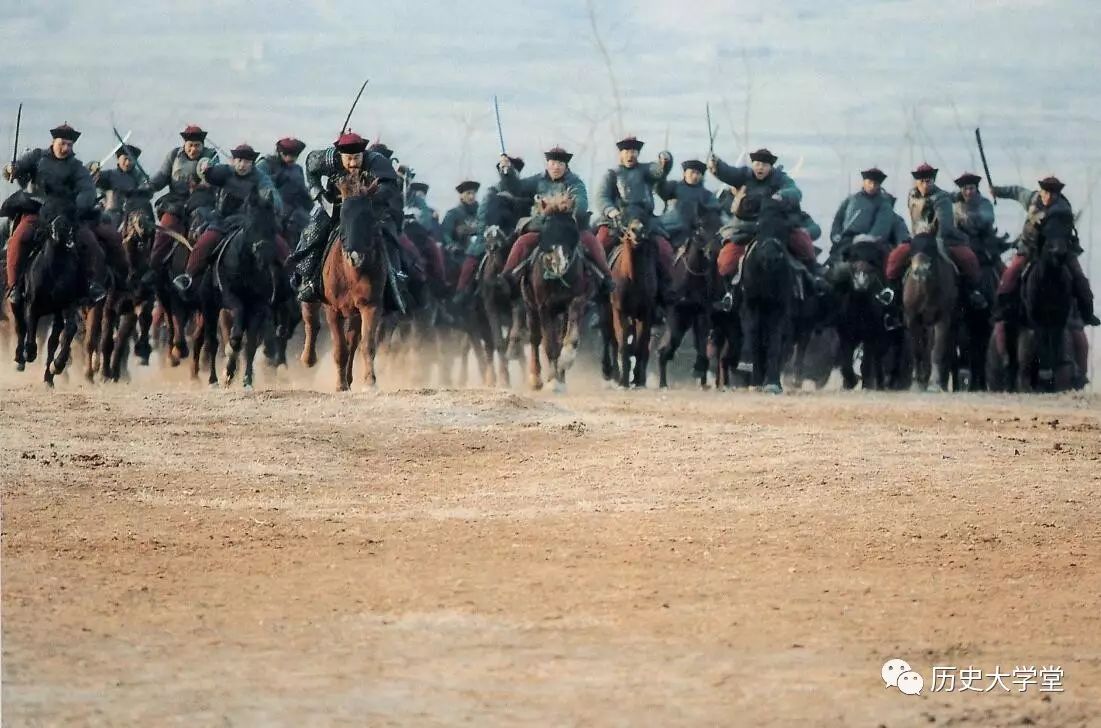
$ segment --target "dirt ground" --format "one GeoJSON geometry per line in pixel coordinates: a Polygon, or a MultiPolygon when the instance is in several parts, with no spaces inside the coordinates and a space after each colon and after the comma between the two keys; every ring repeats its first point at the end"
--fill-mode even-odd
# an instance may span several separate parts
{"type": "Polygon", "coordinates": [[[562,396],[473,389],[392,388],[377,394],[330,394],[331,370],[293,388],[270,377],[257,392],[212,391],[172,380],[113,387],[69,382],[46,392],[33,372],[1,382],[3,725],[856,725],[1101,726],[1101,397],[1081,396],[874,395],[832,392],[781,396],[693,391],[617,392],[582,386],[562,396]],[[1060,665],[1065,692],[928,692],[933,665],[983,668],[1060,665]],[[910,697],[883,685],[879,666],[894,656],[906,659],[927,680],[924,694],[910,697]]]}

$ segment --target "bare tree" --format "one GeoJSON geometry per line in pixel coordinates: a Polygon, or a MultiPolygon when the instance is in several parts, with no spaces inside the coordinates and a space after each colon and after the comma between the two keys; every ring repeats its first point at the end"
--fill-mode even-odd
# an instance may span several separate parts
{"type": "Polygon", "coordinates": [[[614,72],[612,60],[606,45],[603,40],[597,21],[594,0],[587,0],[587,8],[589,20],[593,36],[593,41],[606,69],[609,79],[618,128],[613,131],[616,136],[623,133],[624,126],[623,119],[623,105],[618,83],[614,72]]]}

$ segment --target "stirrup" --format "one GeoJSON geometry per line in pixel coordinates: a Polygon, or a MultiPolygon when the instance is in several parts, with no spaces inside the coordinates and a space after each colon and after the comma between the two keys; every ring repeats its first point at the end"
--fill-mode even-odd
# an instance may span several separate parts
{"type": "Polygon", "coordinates": [[[878,302],[886,306],[892,304],[895,298],[895,292],[890,286],[882,288],[882,290],[875,294],[874,298],[878,302]]]}
{"type": "Polygon", "coordinates": [[[191,287],[193,280],[191,274],[184,273],[177,276],[173,279],[173,284],[179,291],[184,292],[188,291],[191,287]]]}

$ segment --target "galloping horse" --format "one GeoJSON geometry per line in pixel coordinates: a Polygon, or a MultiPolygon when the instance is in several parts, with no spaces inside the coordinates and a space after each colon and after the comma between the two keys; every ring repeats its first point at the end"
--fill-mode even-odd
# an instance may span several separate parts
{"type": "Polygon", "coordinates": [[[911,245],[913,255],[903,286],[903,307],[906,325],[910,333],[913,348],[915,384],[923,390],[946,391],[951,368],[953,327],[958,297],[958,285],[955,271],[949,258],[939,250],[935,236],[928,233],[914,235],[911,245]]]}
{"type": "Polygon", "coordinates": [[[617,221],[618,243],[609,261],[614,288],[609,298],[611,331],[605,329],[604,368],[606,379],[610,373],[618,378],[619,387],[645,387],[650,350],[651,331],[658,307],[657,298],[658,291],[657,248],[650,229],[652,214],[640,206],[629,206],[617,221]],[[617,356],[619,361],[608,366],[617,356]],[[634,358],[633,372],[631,365],[632,354],[634,358]]]}
{"type": "MultiPolygon", "coordinates": [[[[346,392],[351,386],[355,352],[363,340],[364,388],[376,388],[375,358],[379,343],[387,275],[386,243],[377,222],[381,213],[375,209],[374,194],[378,189],[378,181],[350,175],[336,183],[342,199],[339,223],[326,254],[322,269],[323,289],[322,299],[333,345],[333,357],[338,373],[337,390],[346,392]]],[[[301,361],[308,366],[316,364],[316,339],[319,326],[318,315],[319,304],[304,304],[302,309],[305,326],[305,342],[301,361]]]]}
{"type": "Polygon", "coordinates": [[[838,355],[844,390],[855,388],[858,379],[852,363],[857,345],[862,347],[860,380],[864,389],[885,389],[888,385],[885,356],[887,351],[888,335],[885,323],[885,306],[874,296],[886,286],[885,265],[888,250],[879,241],[857,239],[845,250],[843,262],[834,269],[834,284],[840,303],[837,320],[837,328],[840,344],[838,355]]]}
{"type": "Polygon", "coordinates": [[[199,290],[203,318],[194,335],[192,357],[192,376],[197,378],[201,349],[206,348],[210,367],[209,384],[217,384],[216,363],[220,323],[226,323],[229,350],[223,375],[224,385],[229,386],[236,375],[239,354],[244,346],[245,368],[242,384],[247,390],[253,387],[253,363],[266,320],[271,313],[275,289],[275,243],[278,232],[276,216],[272,207],[254,198],[248,200],[235,217],[240,217],[240,227],[228,233],[219,253],[204,275],[199,290]]]}
{"type": "Polygon", "coordinates": [[[26,363],[37,359],[37,334],[39,318],[52,315],[53,319],[47,343],[44,382],[51,387],[55,375],[62,373],[70,359],[72,340],[78,328],[78,308],[87,291],[87,285],[76,248],[77,221],[75,211],[69,206],[48,201],[41,207],[35,232],[36,251],[27,262],[23,278],[24,296],[21,305],[11,306],[16,332],[15,360],[19,371],[23,371],[26,363]]]}
{"type": "MultiPolygon", "coordinates": [[[[523,303],[513,292],[512,287],[500,280],[500,272],[504,267],[515,236],[506,231],[515,229],[517,220],[499,219],[487,226],[484,235],[486,251],[479,268],[478,278],[479,314],[477,321],[476,331],[480,336],[485,355],[482,362],[484,379],[489,386],[499,383],[507,387],[509,383],[508,361],[523,349],[520,341],[523,325],[523,303]],[[494,377],[494,365],[498,370],[494,377]]],[[[493,219],[487,214],[487,221],[493,219]]]]}
{"type": "Polygon", "coordinates": [[[566,373],[575,359],[580,337],[580,320],[589,289],[589,280],[586,274],[580,242],[580,225],[574,214],[574,200],[567,195],[555,195],[540,199],[538,203],[543,220],[538,247],[531,265],[525,270],[521,284],[522,295],[527,309],[531,348],[529,358],[529,385],[538,391],[543,385],[540,357],[540,348],[546,356],[556,391],[564,391],[566,373]]]}
{"type": "Polygon", "coordinates": [[[757,232],[741,263],[740,284],[742,295],[742,317],[749,346],[752,369],[751,384],[771,393],[783,392],[780,380],[784,350],[784,337],[790,335],[792,302],[794,297],[794,271],[787,250],[787,244],[792,227],[783,204],[766,197],[761,203],[757,232]]]}

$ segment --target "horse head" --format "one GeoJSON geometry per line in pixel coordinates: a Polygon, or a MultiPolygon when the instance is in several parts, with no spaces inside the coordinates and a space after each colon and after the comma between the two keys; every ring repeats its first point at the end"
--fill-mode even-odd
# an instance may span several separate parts
{"type": "Polygon", "coordinates": [[[857,236],[852,245],[845,251],[843,259],[850,269],[853,290],[860,293],[876,292],[882,289],[884,275],[886,252],[881,244],[875,240],[865,240],[857,236]]]}
{"type": "Polygon", "coordinates": [[[1056,213],[1045,217],[1038,230],[1038,244],[1041,260],[1061,265],[1066,262],[1073,248],[1077,238],[1073,215],[1066,213],[1056,213]]]}
{"type": "Polygon", "coordinates": [[[485,229],[484,236],[487,251],[492,252],[497,252],[504,249],[507,245],[509,240],[509,235],[498,225],[490,225],[485,229]]]}
{"type": "Polygon", "coordinates": [[[915,281],[928,282],[934,277],[936,259],[939,255],[936,238],[932,233],[924,232],[913,235],[911,242],[912,257],[910,263],[909,274],[915,281]]]}
{"type": "Polygon", "coordinates": [[[573,198],[566,194],[562,194],[539,198],[538,205],[543,220],[539,243],[543,268],[549,274],[556,277],[564,276],[571,264],[580,241],[580,228],[575,213],[575,203],[573,198]]]}
{"type": "Polygon", "coordinates": [[[376,256],[371,254],[377,250],[378,224],[381,215],[375,208],[375,196],[379,189],[379,182],[377,178],[361,175],[348,175],[336,182],[336,187],[342,198],[340,214],[340,235],[342,248],[355,268],[359,269],[376,256]]]}
{"type": "Polygon", "coordinates": [[[69,250],[75,249],[76,243],[76,232],[78,227],[76,211],[72,205],[54,200],[47,200],[43,205],[39,213],[39,218],[44,224],[38,226],[38,235],[46,247],[57,245],[69,250]]]}

